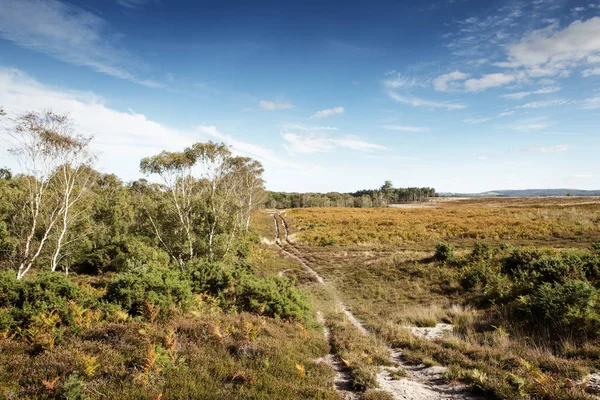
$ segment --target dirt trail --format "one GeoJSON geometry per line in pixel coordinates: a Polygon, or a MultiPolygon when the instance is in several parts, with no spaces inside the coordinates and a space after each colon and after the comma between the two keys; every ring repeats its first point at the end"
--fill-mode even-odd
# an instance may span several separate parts
{"type": "MultiPolygon", "coordinates": [[[[409,364],[398,350],[388,347],[390,355],[396,366],[384,369],[376,376],[380,388],[390,393],[396,400],[459,400],[484,399],[485,397],[475,396],[469,392],[465,385],[456,385],[452,386],[445,383],[444,376],[446,368],[441,366],[427,367],[423,365],[409,364]],[[402,370],[408,372],[409,378],[393,379],[390,372],[402,370]]],[[[304,260],[299,251],[289,239],[288,226],[281,214],[274,213],[276,232],[276,244],[286,255],[297,260],[309,273],[315,277],[320,284],[327,285],[324,279],[304,260]],[[284,234],[285,244],[289,245],[294,252],[289,251],[281,243],[278,216],[284,228],[284,234]]],[[[331,350],[326,359],[336,373],[334,384],[344,400],[352,400],[361,398],[359,393],[352,390],[351,375],[337,356],[331,350]]],[[[348,307],[338,300],[337,305],[346,315],[348,319],[363,335],[368,336],[370,333],[363,323],[355,317],[348,307]]],[[[437,333],[451,330],[451,325],[439,324],[444,326],[435,328],[431,331],[420,331],[421,328],[411,328],[413,334],[432,340],[438,337],[437,333]]],[[[317,310],[317,317],[324,328],[324,334],[327,341],[331,343],[329,330],[321,312],[317,310]]]]}

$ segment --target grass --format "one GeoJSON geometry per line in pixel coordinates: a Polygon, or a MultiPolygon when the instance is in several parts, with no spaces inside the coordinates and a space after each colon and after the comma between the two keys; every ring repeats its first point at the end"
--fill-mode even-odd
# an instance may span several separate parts
{"type": "Polygon", "coordinates": [[[482,199],[440,202],[436,207],[409,208],[347,209],[333,208],[294,209],[286,212],[295,239],[299,242],[316,246],[352,245],[420,249],[432,249],[440,240],[449,241],[462,246],[467,246],[474,240],[492,240],[524,244],[553,243],[578,247],[600,239],[600,201],[596,198],[542,198],[538,199],[482,199]]]}
{"type": "MultiPolygon", "coordinates": [[[[442,203],[436,207],[401,209],[339,209],[323,208],[287,210],[284,214],[296,248],[337,294],[367,326],[377,339],[400,349],[411,362],[447,366],[446,380],[466,383],[475,391],[490,394],[503,399],[529,398],[536,399],[590,399],[581,382],[589,372],[600,368],[600,342],[592,337],[550,336],[541,333],[537,335],[521,326],[513,324],[497,311],[494,305],[483,306],[473,302],[473,296],[462,288],[460,261],[466,259],[478,240],[484,239],[491,245],[538,246],[554,249],[560,253],[573,249],[587,248],[600,237],[600,202],[596,198],[546,198],[540,199],[481,199],[442,203]],[[433,341],[417,338],[404,326],[433,326],[439,322],[453,323],[455,328],[452,336],[433,341]],[[441,239],[456,245],[456,261],[440,262],[433,259],[435,246],[441,239]]],[[[367,396],[386,396],[378,391],[367,391],[367,396]]]]}

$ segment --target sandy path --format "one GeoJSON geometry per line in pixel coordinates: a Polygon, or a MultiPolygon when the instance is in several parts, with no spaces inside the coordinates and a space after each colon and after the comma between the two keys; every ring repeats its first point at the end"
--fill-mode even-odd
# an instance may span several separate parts
{"type": "MultiPolygon", "coordinates": [[[[464,385],[447,385],[444,380],[445,367],[438,366],[430,367],[423,365],[408,364],[398,350],[388,347],[392,360],[396,363],[396,367],[385,368],[376,376],[380,388],[391,394],[396,400],[457,400],[484,399],[485,397],[475,396],[468,391],[468,387],[464,385]],[[393,371],[402,369],[408,373],[409,378],[393,379],[389,371],[393,371]]],[[[329,351],[328,361],[336,373],[334,384],[344,400],[360,399],[359,393],[352,390],[350,373],[345,368],[338,356],[329,351]]],[[[293,253],[284,248],[280,241],[279,226],[277,216],[279,216],[285,231],[285,241],[293,249],[299,253],[298,249],[289,241],[288,226],[281,214],[274,214],[276,229],[276,243],[285,254],[297,260],[309,273],[315,277],[320,284],[326,285],[325,280],[299,255],[293,253]]],[[[439,324],[433,328],[425,328],[409,327],[414,335],[431,340],[438,338],[452,330],[452,326],[447,324],[439,324]]],[[[349,321],[365,336],[371,334],[368,330],[340,300],[337,305],[346,315],[349,321]]],[[[324,327],[324,333],[326,340],[330,343],[330,333],[321,312],[317,311],[318,320],[324,327]]]]}

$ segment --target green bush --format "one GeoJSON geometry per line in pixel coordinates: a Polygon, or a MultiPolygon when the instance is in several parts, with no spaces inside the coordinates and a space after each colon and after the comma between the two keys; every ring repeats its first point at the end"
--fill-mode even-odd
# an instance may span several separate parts
{"type": "Polygon", "coordinates": [[[598,298],[598,290],[586,281],[569,281],[564,283],[544,283],[530,295],[520,300],[521,306],[519,311],[525,315],[521,315],[531,321],[542,323],[549,327],[561,329],[567,328],[582,331],[595,331],[600,325],[599,307],[597,302],[598,298]]]}
{"type": "Polygon", "coordinates": [[[444,262],[453,261],[455,260],[455,249],[453,245],[449,243],[441,242],[436,245],[434,258],[438,261],[444,262]]]}
{"type": "Polygon", "coordinates": [[[235,289],[235,298],[232,303],[238,310],[252,312],[261,315],[287,320],[306,321],[310,312],[310,306],[305,296],[294,286],[294,282],[288,279],[276,277],[259,278],[250,274],[241,274],[238,279],[235,289]]]}
{"type": "Polygon", "coordinates": [[[7,328],[25,327],[36,317],[41,314],[54,312],[58,314],[63,322],[68,322],[70,314],[68,301],[74,301],[80,304],[91,305],[93,298],[80,290],[78,286],[61,273],[41,273],[22,280],[17,280],[14,273],[2,272],[0,276],[0,309],[4,309],[0,318],[0,324],[7,328]]]}
{"type": "Polygon", "coordinates": [[[126,311],[133,316],[145,315],[149,304],[160,307],[160,316],[166,317],[176,310],[183,311],[187,310],[192,300],[192,292],[190,283],[179,270],[163,268],[140,267],[132,271],[118,274],[107,286],[107,291],[104,297],[106,301],[120,305],[126,311]]]}
{"type": "Polygon", "coordinates": [[[159,267],[169,265],[170,259],[168,254],[160,248],[149,244],[140,237],[134,236],[127,236],[122,240],[112,242],[89,250],[72,268],[79,273],[98,274],[110,271],[124,272],[130,269],[132,264],[139,263],[152,267],[159,267]]]}
{"type": "Polygon", "coordinates": [[[233,284],[233,277],[232,272],[225,267],[222,263],[211,263],[198,260],[194,260],[186,265],[185,272],[185,276],[190,282],[193,291],[197,293],[205,293],[216,297],[233,284]]]}
{"type": "Polygon", "coordinates": [[[499,249],[492,246],[487,243],[482,242],[478,241],[475,244],[470,255],[471,260],[483,261],[493,259],[497,253],[499,249]]]}

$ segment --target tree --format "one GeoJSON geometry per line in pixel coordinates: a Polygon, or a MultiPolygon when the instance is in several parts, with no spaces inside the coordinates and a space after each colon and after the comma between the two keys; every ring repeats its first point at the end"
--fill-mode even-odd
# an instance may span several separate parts
{"type": "Polygon", "coordinates": [[[162,221],[168,221],[170,217],[162,210],[149,211],[152,205],[160,201],[161,194],[150,187],[146,190],[147,196],[154,196],[155,200],[150,203],[145,201],[148,217],[159,240],[171,255],[184,267],[185,262],[197,256],[197,250],[204,250],[210,260],[223,257],[228,253],[236,234],[249,224],[250,214],[262,200],[259,195],[262,188],[262,166],[251,158],[233,157],[226,144],[210,142],[196,143],[180,152],[163,152],[156,156],[143,159],[140,165],[142,172],[149,174],[157,174],[162,178],[164,191],[169,194],[172,213],[176,216],[178,228],[162,223],[156,217],[162,214],[162,221]],[[177,231],[183,235],[187,251],[183,252],[179,251],[177,231]]]}
{"type": "Polygon", "coordinates": [[[18,117],[15,125],[10,134],[15,141],[15,145],[10,151],[18,160],[27,183],[27,193],[24,206],[25,217],[28,228],[21,241],[20,261],[16,277],[21,280],[40,256],[57,224],[61,225],[56,244],[52,257],[52,271],[56,269],[64,239],[68,231],[73,205],[78,202],[85,191],[89,176],[87,172],[94,158],[88,148],[91,138],[76,134],[71,125],[68,115],[47,110],[40,113],[31,112],[18,117]]]}
{"type": "Polygon", "coordinates": [[[184,264],[184,258],[194,258],[194,243],[192,221],[192,213],[193,201],[199,196],[198,188],[195,184],[192,174],[192,169],[196,162],[196,158],[193,153],[187,152],[170,152],[164,151],[155,156],[142,159],[140,163],[140,170],[146,174],[157,174],[162,179],[164,187],[169,194],[171,200],[170,204],[173,206],[177,216],[179,224],[185,237],[184,241],[186,242],[188,254],[174,254],[173,248],[166,243],[152,213],[147,213],[157,236],[172,257],[176,258],[182,269],[184,264]]]}

